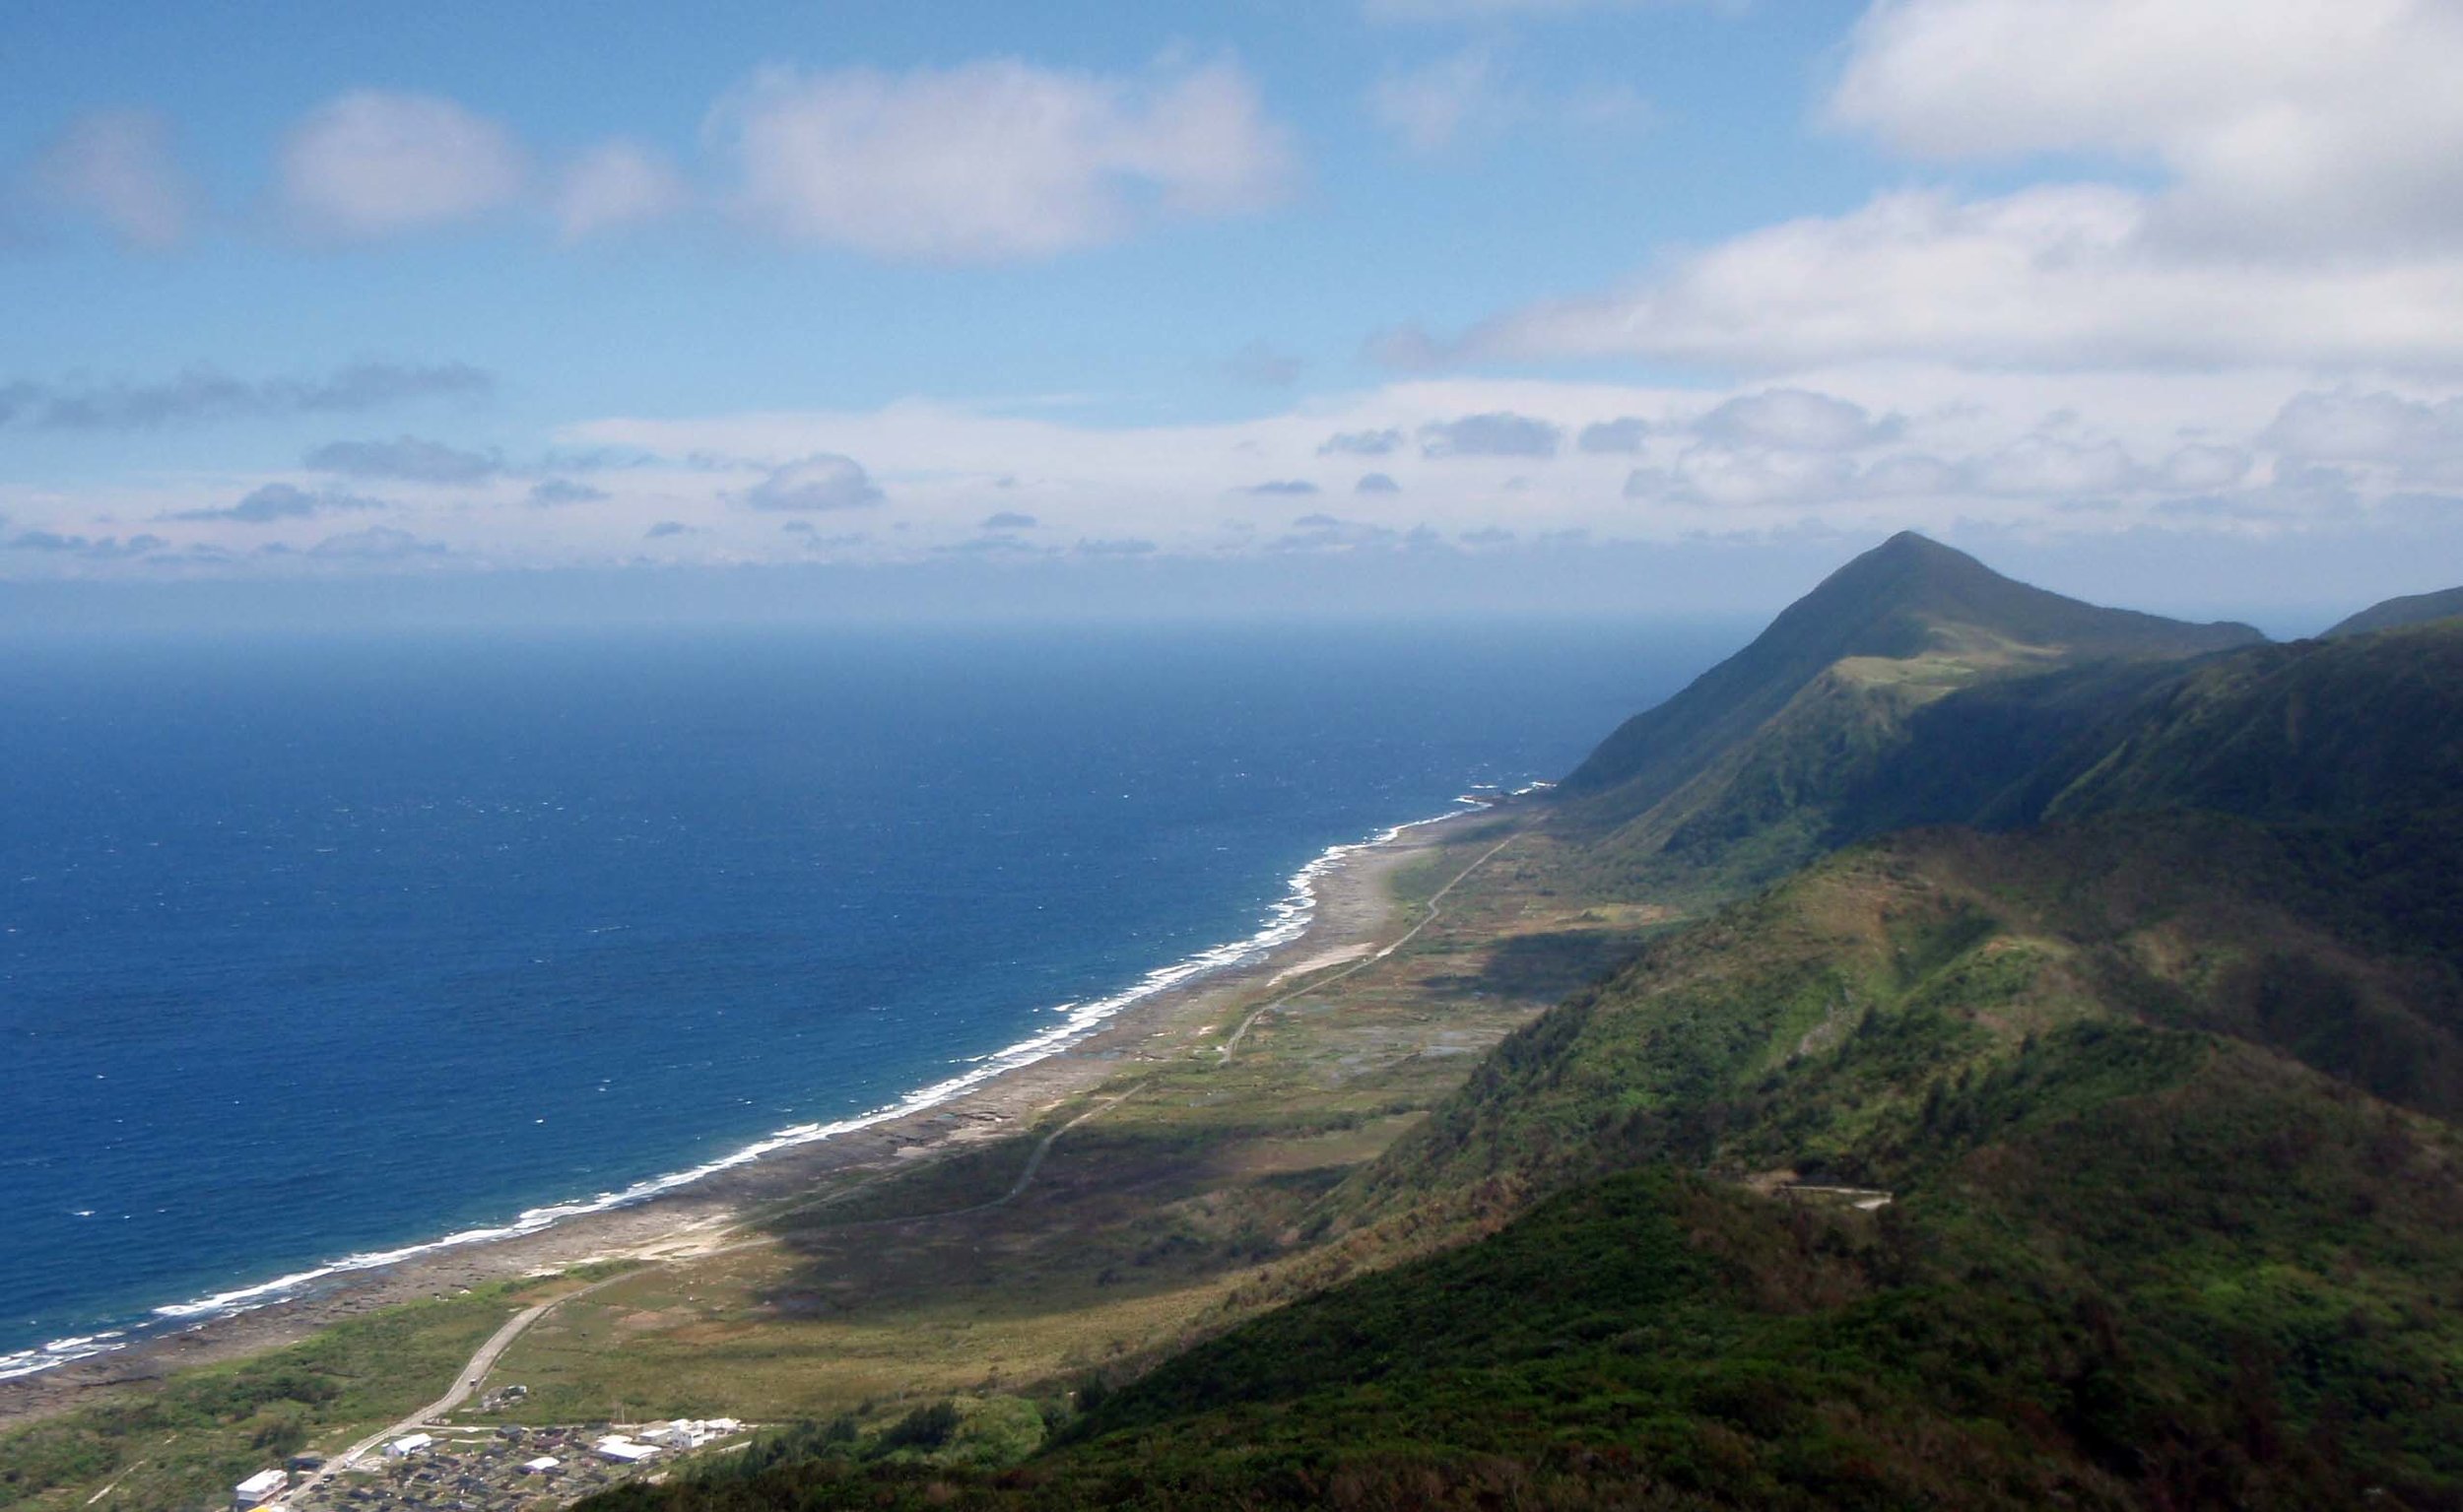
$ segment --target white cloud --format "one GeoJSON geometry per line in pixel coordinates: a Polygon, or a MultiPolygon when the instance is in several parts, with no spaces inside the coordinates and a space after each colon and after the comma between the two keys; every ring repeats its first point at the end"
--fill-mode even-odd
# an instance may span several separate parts
{"type": "Polygon", "coordinates": [[[1894,421],[1876,421],[1865,408],[1845,399],[1798,388],[1777,388],[1724,400],[1694,423],[1696,432],[1715,441],[1800,451],[1840,451],[1856,449],[1889,439],[1898,428],[1894,421]]]}
{"type": "Polygon", "coordinates": [[[283,203],[296,226],[313,236],[362,241],[466,222],[510,203],[521,192],[526,174],[524,156],[510,134],[499,124],[441,97],[360,90],[341,96],[312,112],[291,131],[280,152],[278,174],[283,203]]]}
{"type": "Polygon", "coordinates": [[[1852,497],[1856,470],[1850,460],[1831,454],[1712,444],[1693,447],[1669,469],[1637,468],[1628,478],[1624,490],[1628,498],[1715,507],[1738,507],[1833,502],[1852,497]]]}
{"type": "Polygon", "coordinates": [[[2080,442],[2048,435],[2030,435],[1995,452],[1976,458],[1964,469],[1967,486],[1986,494],[2066,498],[2102,494],[2137,486],[2141,474],[2126,449],[2116,441],[2080,442]]]}
{"type": "Polygon", "coordinates": [[[2309,392],[2292,398],[2262,435],[2264,443],[2287,456],[2303,460],[2409,464],[2439,463],[2463,458],[2463,398],[2429,403],[2384,392],[2309,392]]]}
{"type": "Polygon", "coordinates": [[[63,208],[96,218],[130,244],[151,250],[166,249],[185,238],[195,207],[195,193],[174,158],[168,122],[151,111],[117,110],[93,113],[75,120],[35,163],[35,180],[47,198],[63,208]]]}
{"type": "Polygon", "coordinates": [[[1293,155],[1284,129],[1267,116],[1254,85],[1236,65],[1219,63],[1133,79],[1045,69],[1012,59],[899,73],[861,68],[814,73],[767,69],[717,106],[708,133],[737,170],[736,205],[748,219],[792,241],[844,247],[884,259],[969,263],[1034,258],[1119,239],[1156,219],[1230,215],[1258,209],[1281,196],[1293,175],[1293,155]]]}
{"type": "Polygon", "coordinates": [[[1516,108],[1499,84],[1495,58],[1488,49],[1476,46],[1414,68],[1387,73],[1370,87],[1365,100],[1371,121],[1414,152],[1432,153],[1449,146],[1469,129],[1495,126],[1516,108]]]}
{"type": "Polygon", "coordinates": [[[2207,492],[2230,488],[2242,482],[2248,475],[2252,461],[2252,454],[2244,447],[2192,444],[2178,448],[2165,459],[2160,470],[2161,483],[2167,489],[2184,492],[2207,492]]]}
{"type": "Polygon", "coordinates": [[[581,155],[566,171],[556,191],[553,208],[562,238],[568,242],[606,231],[665,218],[684,208],[690,196],[682,177],[663,156],[636,143],[611,140],[581,155]]]}
{"type": "Polygon", "coordinates": [[[2341,372],[2463,370],[2463,7],[2446,0],[1875,0],[1852,33],[1827,117],[1923,160],[2012,162],[2057,153],[2067,173],[2099,157],[2129,181],[2041,182],[1981,197],[1924,186],[1880,193],[1857,210],[1775,223],[1658,262],[1624,289],[1510,310],[1450,344],[1406,329],[1378,339],[1377,355],[1420,370],[1448,362],[1627,357],[1768,372],[1881,360],[1955,363],[1974,369],[2287,366],[2341,372]]]}
{"type": "MultiPolygon", "coordinates": [[[[1271,415],[1186,425],[1076,425],[1045,414],[911,400],[860,411],[596,421],[519,443],[521,454],[623,456],[624,466],[564,465],[595,494],[586,507],[539,508],[538,475],[517,469],[450,489],[406,488],[365,518],[451,550],[455,561],[500,565],[618,564],[634,559],[653,524],[688,526],[664,547],[689,561],[914,561],[983,537],[988,518],[1033,517],[1041,542],[1151,542],[1156,557],[1221,557],[1295,550],[1390,552],[1501,528],[1523,540],[1674,541],[1695,533],[1998,529],[2067,539],[2138,530],[2220,533],[2343,529],[2447,494],[2440,457],[2463,455],[2463,405],[2452,388],[2320,390],[2295,372],[2010,373],[1932,366],[1807,373],[1800,387],[1862,415],[1873,444],[1818,450],[1801,442],[1847,440],[1848,430],[1743,422],[1768,392],[1502,379],[1430,379],[1299,400],[1271,415]],[[1614,435],[1630,451],[1585,450],[1582,429],[1620,416],[1648,419],[1614,435]],[[1323,449],[1330,435],[1401,439],[1381,456],[1323,449]],[[1338,498],[1340,521],[1286,525],[1284,518],[1338,498]],[[1423,454],[1423,436],[1440,449],[1472,447],[1470,459],[1423,454]],[[849,518],[877,528],[823,534],[849,518]]],[[[99,540],[137,521],[172,540],[142,562],[92,561],[93,570],[156,570],[175,553],[235,552],[222,571],[271,570],[249,553],[284,523],[351,505],[315,492],[312,474],[136,479],[115,487],[51,491],[0,484],[12,530],[99,540]],[[245,515],[195,508],[270,489],[245,515]]],[[[28,552],[0,570],[37,571],[64,556],[28,552]]],[[[313,570],[323,562],[300,551],[284,570],[313,570]]]]}
{"type": "Polygon", "coordinates": [[[1917,156],[1948,160],[2088,150],[2160,164],[2175,181],[2163,206],[2170,230],[2239,241],[2382,247],[2393,237],[2453,244],[2463,226],[2463,10],[2444,0],[1884,0],[1857,25],[1829,114],[1917,156]]]}
{"type": "Polygon", "coordinates": [[[1986,368],[2250,364],[2463,366],[2463,261],[2432,256],[2289,263],[2179,248],[2151,235],[2148,197],[2108,185],[2054,185],[1969,202],[1941,191],[1888,192],[1848,215],[1792,220],[1710,246],[1617,294],[1535,305],[1491,321],[1445,352],[1474,359],[1672,358],[1761,371],[1884,359],[1940,361],[1986,368]]]}

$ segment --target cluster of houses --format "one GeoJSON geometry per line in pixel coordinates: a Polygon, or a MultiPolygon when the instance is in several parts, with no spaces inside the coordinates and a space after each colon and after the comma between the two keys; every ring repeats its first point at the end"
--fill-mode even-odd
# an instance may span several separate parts
{"type": "MultiPolygon", "coordinates": [[[[458,1439],[448,1444],[431,1432],[412,1432],[383,1443],[381,1456],[394,1467],[390,1485],[366,1482],[305,1498],[319,1504],[298,1512],[340,1512],[345,1503],[368,1512],[438,1507],[465,1512],[506,1512],[536,1504],[538,1489],[525,1493],[513,1489],[518,1480],[557,1483],[559,1499],[618,1481],[608,1479],[666,1454],[692,1450],[743,1433],[747,1426],[733,1418],[662,1420],[588,1440],[574,1429],[500,1426],[477,1444],[458,1439]],[[533,1457],[515,1464],[512,1457],[526,1451],[533,1457]],[[561,1449],[566,1458],[540,1450],[561,1449]]],[[[266,1469],[237,1483],[233,1490],[233,1512],[285,1512],[280,1502],[292,1488],[291,1475],[285,1469],[266,1469]]],[[[290,1470],[317,1470],[324,1462],[313,1455],[291,1461],[290,1470]]]]}

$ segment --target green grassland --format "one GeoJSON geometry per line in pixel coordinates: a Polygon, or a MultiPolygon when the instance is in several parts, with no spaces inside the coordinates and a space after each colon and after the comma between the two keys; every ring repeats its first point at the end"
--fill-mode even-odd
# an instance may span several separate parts
{"type": "MultiPolygon", "coordinates": [[[[864,1436],[744,1475],[623,1494],[631,1512],[787,1505],[1204,1506],[2455,1506],[2463,1495],[2463,1142],[2447,1122],[2373,1097],[2237,1017],[2244,978],[2206,955],[2251,938],[2217,876],[2181,875],[2184,856],[2211,852],[2247,894],[2268,890],[2217,821],[2181,821],[2178,832],[1997,842],[1965,833],[1908,837],[1851,854],[1650,950],[1617,977],[1522,1029],[1437,1113],[1319,1200],[1387,1257],[1169,1357],[1076,1416],[1054,1408],[1055,1442],[1007,1471],[881,1459],[864,1436]],[[1391,1263],[1398,1236],[1435,1210],[1472,1240],[1391,1263]],[[1875,1214],[1784,1194],[1792,1183],[1850,1184],[1893,1194],[1875,1214]]],[[[2269,919],[2268,948],[2327,970],[2345,949],[2328,928],[2269,919]]],[[[2432,979],[2398,970],[2365,990],[2399,995],[2432,979]]]]}
{"type": "Polygon", "coordinates": [[[485,1286],[448,1298],[411,1303],[339,1324],[298,1344],[237,1361],[179,1371],[155,1387],[132,1387],[107,1402],[43,1420],[0,1438],[0,1506],[16,1512],[49,1512],[87,1505],[101,1486],[109,1486],[108,1506],[142,1512],[224,1505],[235,1481],[296,1452],[338,1449],[440,1397],[475,1349],[514,1312],[574,1283],[561,1278],[518,1284],[485,1286]]]}
{"type": "MultiPolygon", "coordinates": [[[[1455,1089],[1491,1047],[1603,960],[1622,957],[1659,915],[1644,908],[1590,909],[1545,891],[1547,836],[1528,832],[1446,896],[1443,915],[1395,956],[1356,973],[1333,967],[1229,1005],[1218,1021],[1186,1026],[1128,1061],[1100,1093],[1047,1110],[1032,1129],[963,1149],[838,1200],[795,1207],[761,1223],[773,1243],[643,1273],[569,1305],[523,1337],[499,1363],[496,1378],[532,1387],[523,1421],[723,1412],[758,1420],[856,1416],[874,1428],[942,1398],[1054,1391],[1093,1374],[1126,1378],[1187,1344],[1309,1288],[1301,1264],[1329,1233],[1325,1196],[1455,1089]],[[1028,1192],[994,1207],[1044,1136],[1093,1109],[1096,1115],[1053,1142],[1028,1192]],[[1270,1002],[1229,1059],[1219,1049],[1260,1002],[1270,1002]]],[[[1424,915],[1429,897],[1512,831],[1495,823],[1470,825],[1395,877],[1396,934],[1424,915]]]]}

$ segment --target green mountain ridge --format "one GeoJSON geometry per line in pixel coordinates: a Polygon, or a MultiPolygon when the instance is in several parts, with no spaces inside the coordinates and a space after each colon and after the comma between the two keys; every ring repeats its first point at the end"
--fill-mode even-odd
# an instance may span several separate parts
{"type": "Polygon", "coordinates": [[[1609,739],[1565,787],[1545,826],[1573,856],[1564,876],[1614,897],[1674,880],[1719,905],[1512,1033],[1422,1122],[1316,1201],[1326,1247],[1315,1292],[1198,1344],[1084,1408],[1043,1452],[998,1476],[785,1451],[606,1501],[608,1512],[880,1506],[1892,1508],[2463,1508],[2463,621],[2274,646],[2241,626],[2184,626],[2040,594],[1918,537],[1900,537],[1836,573],[1741,654],[1609,739]]]}
{"type": "Polygon", "coordinates": [[[2001,576],[1972,558],[1904,532],[1848,563],[1780,615],[1759,638],[1669,700],[1619,727],[1558,791],[1566,822],[1590,839],[1594,867],[1604,883],[1627,892],[1714,896],[1773,880],[1821,853],[1840,826],[1838,808],[1852,789],[1888,771],[1919,711],[1961,690],[2081,666],[2136,667],[2190,658],[2262,642],[2260,632],[2242,625],[2193,625],[2082,603],[2001,576]]]}
{"type": "Polygon", "coordinates": [[[2463,616],[2463,586],[2445,590],[2389,599],[2346,619],[2323,632],[2320,638],[2331,639],[2419,625],[2463,616]]]}

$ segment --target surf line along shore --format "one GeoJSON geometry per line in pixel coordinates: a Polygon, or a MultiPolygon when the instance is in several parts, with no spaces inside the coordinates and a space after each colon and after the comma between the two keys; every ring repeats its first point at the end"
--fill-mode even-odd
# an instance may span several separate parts
{"type": "Polygon", "coordinates": [[[1368,841],[1334,848],[1303,876],[1312,900],[1304,927],[1280,942],[1138,999],[1067,1047],[999,1073],[938,1103],[896,1114],[828,1138],[786,1147],[624,1206],[584,1213],[533,1231],[428,1250],[390,1264],[335,1274],[291,1296],[0,1383],[0,1428],[19,1425],[193,1365],[236,1358],[300,1341],[327,1325],[389,1306],[515,1278],[542,1276],[593,1261],[684,1259],[741,1239],[737,1224],[753,1208],[804,1195],[834,1177],[890,1169],[965,1144],[1013,1134],[1064,1100],[1090,1091],[1131,1065],[1193,1052],[1237,1010],[1327,964],[1366,960],[1413,921],[1400,918],[1387,884],[1395,871],[1497,812],[1491,805],[1406,824],[1368,841]]]}

